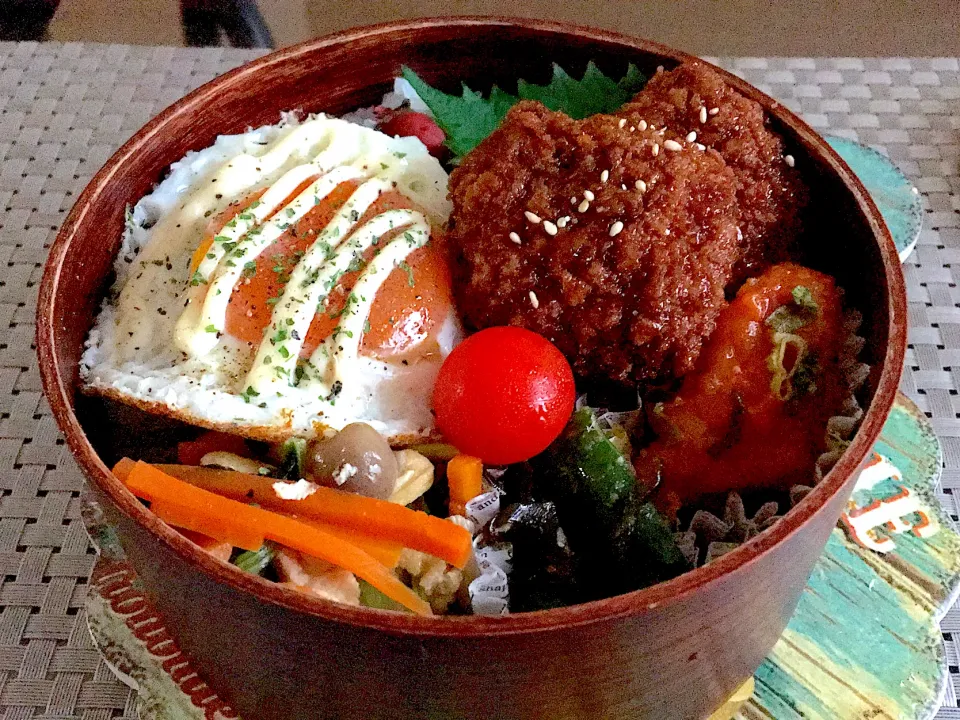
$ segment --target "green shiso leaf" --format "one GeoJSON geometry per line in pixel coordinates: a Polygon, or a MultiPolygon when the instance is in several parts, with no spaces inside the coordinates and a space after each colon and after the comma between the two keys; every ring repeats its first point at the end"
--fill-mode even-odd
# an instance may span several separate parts
{"type": "Polygon", "coordinates": [[[405,65],[402,69],[402,74],[430,109],[437,123],[447,136],[446,145],[457,159],[469,152],[494,131],[510,108],[521,100],[537,100],[553,111],[561,111],[575,119],[581,119],[597,113],[610,113],[616,111],[644,86],[647,78],[632,64],[628,66],[626,74],[618,82],[606,75],[590,61],[581,80],[575,79],[555,63],[550,84],[540,86],[519,79],[517,97],[495,86],[487,99],[463,83],[461,96],[447,94],[432,87],[405,65]]]}
{"type": "Polygon", "coordinates": [[[490,99],[485,99],[478,93],[473,91],[464,84],[461,97],[447,94],[431,87],[421,79],[410,68],[403,66],[402,74],[433,113],[438,124],[447,136],[446,144],[455,156],[459,157],[470,151],[495,129],[509,109],[519,99],[494,87],[490,99]]]}
{"type": "Polygon", "coordinates": [[[614,112],[630,99],[642,86],[645,80],[634,65],[628,67],[627,75],[619,82],[613,80],[598,69],[591,61],[587,67],[582,79],[576,80],[555,63],[552,81],[544,87],[528,83],[522,80],[518,82],[518,93],[521,99],[538,100],[550,109],[556,111],[562,111],[574,119],[582,119],[594,114],[614,112]]]}

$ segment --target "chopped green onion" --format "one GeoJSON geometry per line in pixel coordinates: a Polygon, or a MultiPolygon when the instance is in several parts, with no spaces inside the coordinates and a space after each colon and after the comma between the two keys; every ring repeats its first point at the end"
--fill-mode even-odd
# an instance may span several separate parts
{"type": "Polygon", "coordinates": [[[236,556],[231,562],[243,571],[257,575],[261,575],[269,566],[276,554],[274,549],[269,544],[264,544],[261,548],[255,551],[245,551],[236,556]]]}

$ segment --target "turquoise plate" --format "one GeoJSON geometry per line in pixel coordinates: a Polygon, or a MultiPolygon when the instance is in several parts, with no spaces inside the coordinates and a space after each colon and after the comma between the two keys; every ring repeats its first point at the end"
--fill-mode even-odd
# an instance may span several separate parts
{"type": "Polygon", "coordinates": [[[892,235],[902,263],[915,247],[922,227],[923,211],[921,198],[916,188],[904,174],[885,156],[873,149],[854,141],[837,137],[825,137],[827,141],[853,170],[867,189],[880,211],[892,235]]]}

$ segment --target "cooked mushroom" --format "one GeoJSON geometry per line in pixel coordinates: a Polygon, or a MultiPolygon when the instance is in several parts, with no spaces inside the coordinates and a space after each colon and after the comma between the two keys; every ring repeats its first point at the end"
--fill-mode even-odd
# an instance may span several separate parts
{"type": "Polygon", "coordinates": [[[314,441],[307,449],[306,472],[318,483],[375,498],[386,499],[393,493],[398,475],[398,468],[394,454],[386,440],[370,425],[363,423],[352,423],[331,438],[314,441]]]}

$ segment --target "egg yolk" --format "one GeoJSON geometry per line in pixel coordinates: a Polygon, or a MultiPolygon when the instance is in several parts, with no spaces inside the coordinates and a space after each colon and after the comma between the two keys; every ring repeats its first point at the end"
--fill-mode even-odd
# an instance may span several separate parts
{"type": "MultiPolygon", "coordinates": [[[[410,253],[405,264],[391,272],[379,289],[372,303],[360,349],[361,354],[398,362],[406,362],[438,351],[437,335],[452,305],[451,278],[445,255],[435,241],[410,253]]],[[[274,304],[281,295],[294,269],[322,231],[358,187],[356,182],[345,182],[340,185],[262,252],[234,289],[228,305],[225,328],[227,334],[252,345],[260,344],[265,328],[270,324],[274,304]]],[[[314,317],[300,355],[307,358],[336,328],[350,292],[363,270],[344,273],[330,293],[323,310],[314,317]]],[[[382,194],[353,226],[354,231],[380,213],[394,209],[417,209],[409,199],[394,190],[382,194]]],[[[257,198],[251,196],[216,219],[221,227],[257,198]]],[[[379,248],[404,231],[402,227],[382,236],[379,248]]],[[[208,249],[201,244],[193,258],[201,260],[208,249]]],[[[363,255],[368,263],[378,250],[374,246],[363,255]]],[[[287,204],[303,190],[305,186],[297,189],[278,209],[287,204]]]]}

